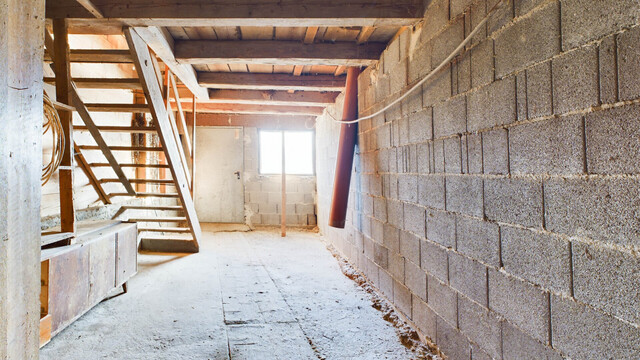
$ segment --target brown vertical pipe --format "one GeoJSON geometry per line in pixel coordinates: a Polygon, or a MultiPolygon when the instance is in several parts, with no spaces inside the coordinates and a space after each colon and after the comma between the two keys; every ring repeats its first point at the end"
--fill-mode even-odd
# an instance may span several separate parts
{"type": "MultiPolygon", "coordinates": [[[[329,226],[337,228],[344,228],[347,210],[350,182],[353,163],[354,153],[357,136],[357,123],[353,124],[342,124],[341,126],[338,150],[331,208],[329,219],[329,226]]],[[[361,69],[354,67],[348,67],[347,74],[345,96],[342,120],[347,121],[358,119],[358,102],[357,79],[361,69]]]]}

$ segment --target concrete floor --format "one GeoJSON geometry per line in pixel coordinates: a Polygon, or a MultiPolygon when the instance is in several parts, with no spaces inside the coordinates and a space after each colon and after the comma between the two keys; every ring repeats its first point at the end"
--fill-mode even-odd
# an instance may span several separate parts
{"type": "Polygon", "coordinates": [[[319,235],[307,232],[292,232],[284,239],[277,233],[268,231],[215,233],[205,225],[200,253],[186,256],[139,255],[139,272],[129,283],[129,293],[101,303],[57,336],[41,350],[41,359],[296,359],[412,359],[420,356],[401,344],[395,327],[383,319],[381,312],[373,308],[370,295],[342,274],[337,262],[326,248],[319,235]]]}

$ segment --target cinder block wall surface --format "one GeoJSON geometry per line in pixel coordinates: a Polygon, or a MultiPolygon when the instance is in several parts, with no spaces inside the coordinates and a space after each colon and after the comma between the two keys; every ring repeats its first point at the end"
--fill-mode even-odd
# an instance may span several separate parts
{"type": "MultiPolygon", "coordinates": [[[[325,236],[389,298],[405,315],[451,359],[637,359],[640,354],[640,26],[640,3],[636,0],[598,1],[570,0],[511,0],[508,6],[493,16],[463,53],[406,100],[383,115],[361,122],[351,190],[347,228],[340,230],[327,227],[339,128],[331,119],[341,117],[343,96],[317,123],[319,225],[325,236]]],[[[359,114],[368,115],[383,107],[437,66],[463,39],[498,0],[432,0],[427,8],[423,27],[406,31],[385,50],[378,68],[369,68],[359,76],[359,114]]]]}
{"type": "MultiPolygon", "coordinates": [[[[267,226],[280,225],[282,210],[281,175],[260,175],[259,170],[259,150],[258,129],[254,127],[244,127],[244,158],[245,218],[248,225],[253,226],[267,226]]],[[[305,227],[316,227],[316,175],[310,176],[288,175],[286,180],[286,221],[288,226],[305,227]]]]}

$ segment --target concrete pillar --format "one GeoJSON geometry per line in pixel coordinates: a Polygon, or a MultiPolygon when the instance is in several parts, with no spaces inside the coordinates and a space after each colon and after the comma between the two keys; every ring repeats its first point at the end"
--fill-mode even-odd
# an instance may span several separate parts
{"type": "Polygon", "coordinates": [[[44,0],[5,0],[0,3],[0,359],[37,359],[39,342],[40,242],[40,216],[41,188],[40,184],[42,155],[41,133],[43,112],[42,107],[42,66],[44,19],[44,0]]]}

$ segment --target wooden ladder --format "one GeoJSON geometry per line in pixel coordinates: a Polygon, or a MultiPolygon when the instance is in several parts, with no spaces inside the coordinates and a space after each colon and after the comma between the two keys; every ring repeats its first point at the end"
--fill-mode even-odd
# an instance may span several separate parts
{"type": "MultiPolygon", "coordinates": [[[[189,135],[175,77],[168,68],[163,75],[155,56],[134,29],[129,28],[124,31],[130,50],[98,50],[68,51],[67,56],[55,57],[53,37],[45,30],[45,41],[48,57],[54,61],[72,62],[133,63],[139,78],[127,79],[85,78],[70,79],[70,97],[72,104],[53,103],[59,111],[77,111],[85,126],[75,126],[73,131],[89,131],[97,145],[78,145],[74,142],[76,162],[86,175],[102,202],[109,205],[114,197],[152,198],[152,204],[122,206],[116,216],[123,214],[127,221],[139,223],[139,247],[141,251],[198,253],[201,231],[192,196],[195,156],[195,126],[189,135]],[[77,88],[104,89],[126,89],[142,91],[146,100],[145,104],[84,103],[78,93],[77,88]],[[95,112],[150,113],[153,119],[153,126],[97,126],[90,115],[95,112]],[[157,134],[160,143],[158,147],[140,146],[109,146],[102,136],[106,133],[157,134]],[[156,152],[164,155],[165,164],[131,163],[118,163],[113,152],[156,152]],[[160,168],[161,179],[141,178],[128,178],[125,173],[124,168],[160,168]],[[160,184],[161,192],[137,192],[133,187],[138,184],[160,184]],[[107,161],[89,163],[83,153],[90,151],[100,151],[107,161]],[[116,177],[98,178],[94,169],[111,168],[116,177]],[[116,183],[123,185],[124,191],[107,193],[102,185],[116,183]],[[174,199],[175,205],[161,203],[162,199],[174,199]],[[177,107],[177,120],[172,107],[172,98],[177,107]],[[168,212],[179,214],[170,216],[158,215],[168,212]],[[166,192],[167,187],[174,188],[175,192],[166,192]],[[135,215],[140,211],[144,211],[146,215],[135,215]],[[153,224],[162,224],[171,226],[153,226],[153,224]]],[[[56,83],[57,78],[44,78],[45,83],[56,83]]]]}

